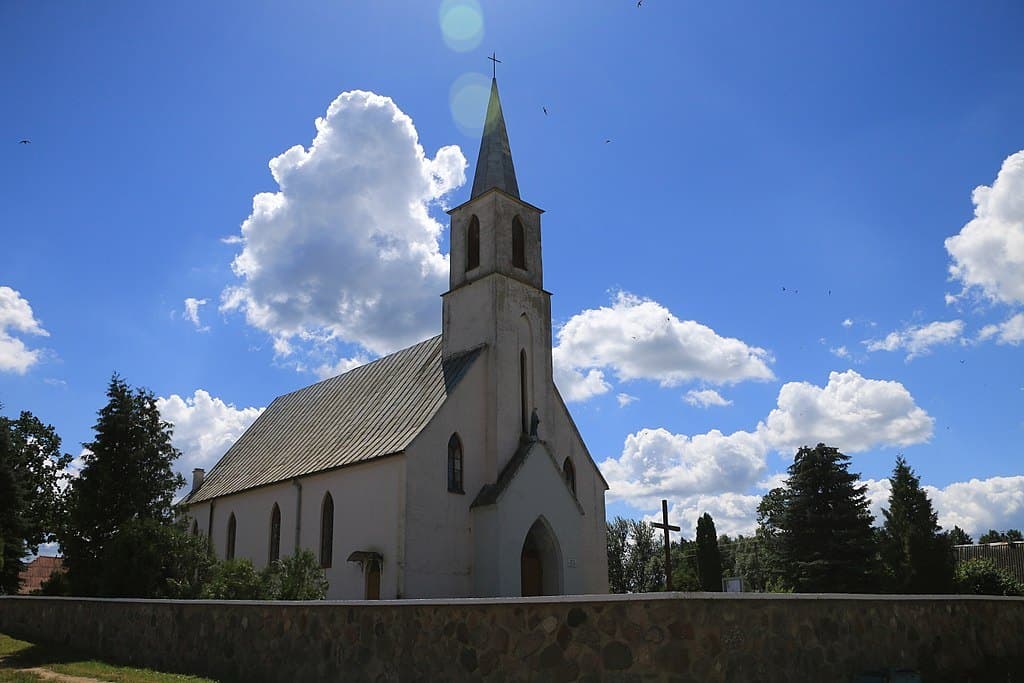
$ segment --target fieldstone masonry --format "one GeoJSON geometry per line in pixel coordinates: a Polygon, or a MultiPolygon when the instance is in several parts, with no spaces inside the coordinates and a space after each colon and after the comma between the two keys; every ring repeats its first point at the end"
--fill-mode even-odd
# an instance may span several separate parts
{"type": "Polygon", "coordinates": [[[639,596],[585,596],[483,600],[356,602],[247,602],[131,600],[18,597],[0,597],[0,632],[25,639],[54,643],[100,658],[164,670],[202,674],[224,681],[433,681],[438,680],[537,681],[852,681],[860,672],[905,667],[919,671],[924,681],[1024,681],[1024,598],[965,596],[892,596],[662,593],[639,596]]]}

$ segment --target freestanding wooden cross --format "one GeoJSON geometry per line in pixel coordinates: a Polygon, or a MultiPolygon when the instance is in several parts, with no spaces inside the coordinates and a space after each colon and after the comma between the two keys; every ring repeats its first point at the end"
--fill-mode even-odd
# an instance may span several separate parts
{"type": "Polygon", "coordinates": [[[666,587],[666,591],[673,591],[670,548],[670,539],[669,535],[670,531],[680,531],[680,527],[668,524],[668,517],[667,500],[662,499],[662,523],[651,522],[652,527],[663,529],[664,533],[664,541],[665,563],[666,587]]]}
{"type": "Polygon", "coordinates": [[[492,78],[496,78],[496,64],[501,62],[501,60],[496,59],[496,53],[492,52],[492,55],[487,58],[493,62],[492,67],[492,78]]]}

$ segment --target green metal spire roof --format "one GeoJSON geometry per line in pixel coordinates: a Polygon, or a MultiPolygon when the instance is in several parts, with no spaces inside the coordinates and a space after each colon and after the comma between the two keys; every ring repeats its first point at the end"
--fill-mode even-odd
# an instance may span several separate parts
{"type": "Polygon", "coordinates": [[[492,78],[491,90],[472,190],[471,198],[475,198],[491,188],[497,188],[517,198],[520,196],[515,174],[506,127],[502,112],[496,80],[492,78]]]}

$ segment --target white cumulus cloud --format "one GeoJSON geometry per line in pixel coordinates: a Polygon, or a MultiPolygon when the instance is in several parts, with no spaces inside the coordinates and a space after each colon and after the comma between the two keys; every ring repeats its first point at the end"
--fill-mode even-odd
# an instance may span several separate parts
{"type": "Polygon", "coordinates": [[[863,341],[869,351],[890,351],[904,350],[908,352],[907,360],[929,353],[932,347],[940,345],[963,341],[964,322],[958,319],[949,321],[936,321],[922,325],[906,327],[902,330],[891,332],[884,339],[868,340],[863,341]]]}
{"type": "Polygon", "coordinates": [[[987,298],[1009,304],[1024,304],[1024,149],[1006,158],[992,186],[979,186],[973,192],[974,218],[962,227],[959,233],[945,240],[945,247],[952,259],[949,270],[951,276],[962,283],[965,291],[972,289],[978,290],[987,298]]]}
{"type": "Polygon", "coordinates": [[[757,430],[774,449],[789,452],[805,445],[813,446],[820,442],[836,447],[845,453],[859,452],[883,445],[907,445],[927,441],[932,434],[934,421],[923,408],[918,407],[909,391],[898,381],[866,379],[852,369],[844,372],[832,372],[826,385],[821,387],[805,382],[789,382],[780,389],[776,406],[757,430]]]}
{"type": "Polygon", "coordinates": [[[173,425],[172,444],[183,453],[177,464],[189,482],[192,468],[201,467],[209,471],[215,463],[265,409],[255,407],[239,408],[211,395],[203,389],[197,389],[191,397],[183,397],[173,394],[167,398],[157,397],[157,406],[163,419],[173,425]]]}
{"type": "Polygon", "coordinates": [[[684,396],[684,400],[691,405],[700,407],[719,406],[725,406],[732,405],[732,401],[725,398],[715,390],[708,389],[702,390],[691,390],[684,396]]]}
{"type": "Polygon", "coordinates": [[[609,496],[611,500],[625,500],[639,508],[650,507],[662,498],[691,496],[698,493],[714,494],[726,491],[742,491],[753,485],[764,472],[766,449],[763,439],[754,433],[738,431],[726,436],[717,430],[691,437],[659,429],[642,429],[626,437],[622,453],[617,459],[608,458],[599,467],[610,485],[609,496]]]}
{"type": "Polygon", "coordinates": [[[979,340],[986,340],[994,337],[998,344],[1018,345],[1024,341],[1024,313],[1017,313],[1002,323],[984,326],[979,334],[979,340]]]}
{"type": "Polygon", "coordinates": [[[642,379],[654,380],[669,388],[694,379],[718,384],[730,384],[747,380],[772,380],[774,376],[768,365],[773,360],[766,350],[746,344],[738,339],[721,336],[709,327],[691,320],[680,320],[659,303],[620,291],[609,306],[585,310],[569,319],[557,333],[558,342],[553,356],[557,377],[579,384],[586,379],[591,392],[581,392],[587,397],[608,391],[610,387],[605,380],[604,371],[611,370],[619,381],[642,379]]]}
{"type": "MultiPolygon", "coordinates": [[[[713,495],[695,495],[669,500],[669,522],[681,527],[680,535],[691,540],[695,539],[697,521],[705,512],[711,515],[718,535],[725,534],[732,536],[739,534],[752,535],[756,526],[756,510],[762,496],[729,493],[713,495]]],[[[647,522],[661,521],[661,513],[659,512],[643,517],[647,522]]]]}
{"type": "MultiPolygon", "coordinates": [[[[1004,530],[1011,528],[1024,528],[1024,476],[1002,476],[952,483],[943,487],[923,485],[938,516],[938,521],[944,530],[951,530],[955,526],[960,526],[976,539],[988,529],[1004,530]]],[[[891,486],[888,479],[862,481],[868,486],[868,497],[871,502],[870,507],[878,525],[883,524],[882,508],[888,508],[891,486]]]]}
{"type": "Polygon", "coordinates": [[[241,282],[223,291],[221,309],[244,311],[247,323],[274,336],[277,353],[291,352],[296,341],[314,344],[355,343],[371,354],[387,353],[427,337],[438,329],[441,293],[447,288],[448,257],[440,252],[441,225],[428,211],[465,182],[466,159],[457,146],[442,147],[433,158],[426,157],[411,119],[389,98],[361,90],[341,93],[316,122],[316,135],[308,149],[298,144],[271,160],[269,166],[279,191],[254,195],[252,213],[241,225],[241,249],[231,266],[241,282]]]}
{"type": "Polygon", "coordinates": [[[42,352],[38,349],[31,349],[20,339],[13,336],[13,332],[38,336],[50,336],[35,317],[28,301],[21,296],[19,292],[7,286],[0,286],[0,372],[12,372],[18,374],[23,374],[39,361],[42,352]]]}
{"type": "Polygon", "coordinates": [[[198,299],[189,297],[184,300],[185,309],[184,316],[188,320],[195,326],[198,331],[203,332],[209,331],[210,327],[202,325],[199,315],[199,308],[208,303],[206,299],[198,299]]]}
{"type": "Polygon", "coordinates": [[[908,390],[899,382],[867,379],[852,370],[830,373],[828,382],[823,388],[804,382],[788,382],[779,391],[776,408],[752,431],[737,431],[728,435],[716,430],[694,436],[672,433],[662,428],[641,430],[626,437],[621,455],[600,462],[600,469],[609,483],[609,500],[623,500],[641,509],[655,505],[662,497],[682,501],[693,497],[723,494],[749,495],[751,489],[778,485],[781,475],[766,476],[766,455],[773,450],[790,455],[799,447],[824,442],[848,454],[884,445],[906,445],[925,441],[932,435],[933,419],[917,405],[908,390]]]}
{"type": "Polygon", "coordinates": [[[620,407],[624,407],[638,400],[636,396],[631,395],[627,393],[618,393],[616,397],[618,403],[620,407]]]}

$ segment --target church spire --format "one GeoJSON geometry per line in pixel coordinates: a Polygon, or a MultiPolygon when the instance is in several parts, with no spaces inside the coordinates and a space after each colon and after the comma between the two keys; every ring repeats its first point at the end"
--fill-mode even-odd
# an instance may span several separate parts
{"type": "Polygon", "coordinates": [[[497,86],[496,78],[492,78],[492,84],[481,143],[471,195],[471,200],[492,188],[497,188],[518,199],[520,195],[514,169],[506,127],[503,116],[497,86]]]}

